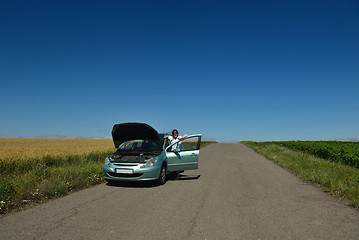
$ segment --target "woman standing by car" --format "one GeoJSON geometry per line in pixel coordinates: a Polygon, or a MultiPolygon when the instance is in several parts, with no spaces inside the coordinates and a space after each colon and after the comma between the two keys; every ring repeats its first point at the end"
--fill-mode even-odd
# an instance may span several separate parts
{"type": "MultiPolygon", "coordinates": [[[[166,136],[163,137],[169,139],[170,143],[170,144],[174,142],[182,139],[188,136],[186,133],[184,136],[178,136],[178,130],[174,129],[172,132],[172,135],[166,136]]],[[[181,150],[182,145],[183,144],[179,141],[177,145],[173,145],[173,146],[172,150],[176,148],[180,148],[181,150]]]]}
{"type": "MultiPolygon", "coordinates": [[[[172,148],[173,151],[176,148],[183,149],[181,141],[178,140],[180,140],[188,136],[186,133],[184,136],[178,136],[178,130],[174,129],[172,132],[172,135],[170,135],[164,136],[164,138],[169,140],[171,144],[177,141],[179,142],[178,143],[173,145],[172,148]]],[[[180,174],[177,170],[176,172],[177,176],[176,180],[180,179],[180,174]]]]}

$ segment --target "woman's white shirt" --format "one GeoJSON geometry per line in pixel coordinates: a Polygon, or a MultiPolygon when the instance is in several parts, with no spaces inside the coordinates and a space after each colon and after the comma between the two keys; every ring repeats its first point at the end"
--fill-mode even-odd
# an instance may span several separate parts
{"type": "MultiPolygon", "coordinates": [[[[177,148],[181,149],[183,148],[182,143],[180,140],[178,143],[173,145],[171,150],[173,150],[177,148]]],[[[170,143],[172,143],[179,140],[178,138],[180,138],[180,136],[175,139],[174,137],[170,135],[171,136],[168,136],[169,141],[170,139],[170,143]]]]}

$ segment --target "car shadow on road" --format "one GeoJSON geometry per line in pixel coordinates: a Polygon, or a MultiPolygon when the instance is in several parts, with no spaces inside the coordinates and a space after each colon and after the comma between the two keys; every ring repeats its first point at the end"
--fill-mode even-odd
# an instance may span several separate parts
{"type": "MultiPolygon", "coordinates": [[[[186,180],[195,180],[199,179],[201,175],[183,175],[181,174],[179,179],[172,179],[173,180],[177,181],[186,180]]],[[[171,180],[171,179],[167,179],[170,180],[171,180]]]]}
{"type": "MultiPolygon", "coordinates": [[[[140,181],[136,182],[126,181],[117,181],[115,182],[107,182],[106,186],[116,187],[135,188],[150,188],[162,186],[155,181],[140,181]]],[[[167,179],[167,181],[179,181],[194,180],[198,180],[201,175],[183,175],[181,174],[179,179],[176,179],[176,177],[172,175],[169,175],[167,179]]]]}
{"type": "Polygon", "coordinates": [[[161,186],[155,181],[140,181],[136,182],[124,181],[117,181],[115,182],[107,182],[106,186],[117,187],[134,188],[151,188],[161,186]]]}

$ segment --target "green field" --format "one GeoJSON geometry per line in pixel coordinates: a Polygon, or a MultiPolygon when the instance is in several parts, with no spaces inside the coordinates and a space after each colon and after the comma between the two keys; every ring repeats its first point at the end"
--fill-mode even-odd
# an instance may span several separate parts
{"type": "Polygon", "coordinates": [[[357,167],[357,143],[323,142],[312,142],[309,141],[305,142],[241,142],[256,151],[268,159],[273,161],[306,181],[310,182],[322,187],[324,191],[329,192],[334,195],[339,196],[345,199],[349,199],[354,207],[359,208],[359,170],[357,167]],[[346,156],[341,159],[340,156],[346,156]]]}
{"type": "Polygon", "coordinates": [[[296,150],[303,151],[324,159],[337,162],[358,168],[359,168],[359,142],[348,142],[326,141],[284,141],[280,142],[272,142],[278,144],[291,149],[296,150]]]}

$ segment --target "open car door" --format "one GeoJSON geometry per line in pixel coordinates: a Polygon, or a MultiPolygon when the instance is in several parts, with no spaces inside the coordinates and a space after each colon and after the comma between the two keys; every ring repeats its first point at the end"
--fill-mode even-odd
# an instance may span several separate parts
{"type": "Polygon", "coordinates": [[[178,171],[198,169],[198,164],[199,152],[201,140],[201,134],[197,134],[195,135],[191,135],[178,141],[171,144],[165,148],[165,152],[167,159],[167,169],[169,172],[178,171]]]}

